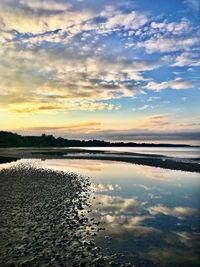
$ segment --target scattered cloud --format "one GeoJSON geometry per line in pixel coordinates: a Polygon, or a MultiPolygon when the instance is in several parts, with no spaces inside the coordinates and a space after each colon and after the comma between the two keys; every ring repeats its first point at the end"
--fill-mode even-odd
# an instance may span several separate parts
{"type": "Polygon", "coordinates": [[[75,110],[78,111],[78,110],[83,111],[91,111],[89,112],[108,110],[106,111],[117,110],[120,108],[120,105],[116,105],[107,103],[91,101],[84,101],[80,102],[74,101],[67,101],[63,100],[62,103],[60,100],[60,103],[56,101],[48,103],[40,103],[39,100],[30,102],[26,102],[25,98],[23,103],[18,103],[10,104],[9,107],[10,111],[17,114],[38,113],[48,113],[63,112],[75,110]]]}
{"type": "Polygon", "coordinates": [[[114,184],[92,184],[91,187],[92,191],[95,192],[105,192],[117,190],[121,190],[121,187],[117,184],[112,185],[114,184]]]}
{"type": "MultiPolygon", "coordinates": [[[[166,20],[161,22],[152,22],[149,27],[148,32],[148,38],[142,42],[138,42],[138,47],[143,47],[149,54],[157,52],[164,53],[184,51],[190,51],[191,48],[199,44],[199,39],[198,35],[194,34],[194,29],[187,18],[182,18],[181,22],[167,22],[166,20]]],[[[143,33],[139,31],[138,35],[142,35],[143,33]]],[[[171,55],[166,55],[169,57],[171,55]]]]}
{"type": "Polygon", "coordinates": [[[1,56],[0,65],[0,78],[1,82],[0,89],[1,103],[9,106],[12,111],[20,113],[35,112],[42,112],[50,110],[87,110],[91,111],[96,110],[112,110],[119,109],[120,106],[114,106],[109,103],[96,102],[100,100],[107,100],[124,97],[130,97],[139,92],[143,80],[141,71],[154,69],[156,66],[155,62],[138,60],[132,61],[121,59],[105,59],[98,57],[90,57],[78,55],[74,50],[53,47],[52,49],[46,48],[35,48],[19,50],[15,45],[11,45],[11,47],[3,46],[0,52],[1,56]],[[2,57],[6,53],[8,57],[2,57]]]}
{"type": "Polygon", "coordinates": [[[193,216],[198,214],[198,210],[194,208],[184,207],[180,207],[170,208],[160,205],[156,205],[158,206],[153,206],[148,208],[148,210],[151,215],[155,215],[160,213],[161,214],[168,215],[176,217],[181,218],[189,216],[193,216]]]}
{"type": "Polygon", "coordinates": [[[159,83],[152,81],[147,84],[146,88],[151,90],[160,91],[168,88],[177,90],[193,88],[194,86],[194,82],[185,80],[179,77],[174,80],[166,81],[159,83]]]}
{"type": "Polygon", "coordinates": [[[148,40],[143,43],[139,44],[139,47],[145,47],[147,53],[160,52],[171,52],[182,51],[186,50],[199,42],[199,39],[195,37],[185,38],[181,37],[177,38],[165,38],[161,37],[159,38],[152,38],[148,40]]]}
{"type": "Polygon", "coordinates": [[[101,212],[105,212],[108,214],[115,214],[115,212],[119,212],[129,214],[129,213],[133,214],[136,213],[137,209],[137,208],[139,204],[137,200],[133,198],[128,198],[126,199],[116,196],[101,195],[96,195],[96,197],[93,201],[94,206],[100,202],[101,204],[102,205],[98,206],[98,211],[101,212]]]}
{"type": "Polygon", "coordinates": [[[118,12],[114,15],[108,17],[106,22],[101,25],[101,29],[105,31],[106,30],[113,30],[118,29],[122,27],[125,30],[134,30],[138,29],[144,25],[148,20],[147,16],[136,11],[133,11],[129,13],[124,13],[118,12]]]}
{"type": "Polygon", "coordinates": [[[73,11],[70,8],[70,4],[65,1],[31,1],[12,0],[10,1],[2,0],[0,4],[1,12],[1,23],[7,30],[11,30],[15,29],[19,32],[24,33],[30,32],[34,34],[44,32],[51,29],[63,28],[74,34],[80,31],[82,27],[81,23],[93,17],[91,10],[87,10],[73,11]]]}
{"type": "Polygon", "coordinates": [[[104,223],[106,223],[106,227],[109,231],[110,234],[114,232],[121,233],[125,231],[130,230],[132,234],[138,233],[136,235],[142,235],[151,234],[159,231],[154,228],[145,226],[144,221],[152,217],[148,215],[140,215],[137,213],[141,211],[140,203],[136,200],[132,198],[128,199],[115,196],[101,195],[96,195],[92,202],[92,206],[97,207],[97,211],[93,210],[93,215],[99,216],[104,223]]]}
{"type": "MultiPolygon", "coordinates": [[[[85,110],[92,119],[92,112],[101,112],[102,119],[106,110],[113,122],[111,129],[101,126],[92,132],[88,132],[88,126],[83,131],[83,136],[76,132],[76,138],[98,137],[103,138],[125,139],[142,137],[163,138],[164,133],[160,133],[158,128],[162,127],[174,138],[185,135],[189,138],[189,133],[177,131],[174,135],[171,129],[176,124],[168,119],[156,123],[146,118],[140,118],[141,110],[157,110],[157,113],[165,113],[166,108],[174,104],[169,95],[169,99],[165,99],[165,92],[160,94],[162,98],[162,103],[153,92],[172,89],[177,90],[194,88],[185,92],[191,95],[186,102],[182,101],[180,105],[183,113],[189,100],[198,95],[198,81],[200,29],[195,16],[200,8],[197,0],[186,0],[181,4],[183,12],[178,12],[176,18],[164,13],[161,17],[153,7],[150,13],[132,1],[125,1],[103,0],[95,3],[91,1],[43,0],[0,0],[0,102],[1,108],[13,122],[18,117],[28,117],[35,113],[37,118],[44,119],[50,115],[55,114],[64,122],[62,114],[72,114],[74,110],[82,117],[85,110]],[[136,94],[135,104],[134,121],[128,126],[118,129],[114,121],[124,125],[122,118],[129,116],[129,123],[134,112],[128,114],[132,106],[131,101],[136,94]],[[196,88],[196,95],[192,95],[196,88]],[[186,9],[186,5],[191,8],[186,9]],[[159,105],[154,104],[159,101],[159,105]]],[[[195,126],[191,126],[190,137],[196,135],[193,131],[195,126]]],[[[9,128],[8,123],[4,122],[3,128],[9,128]]],[[[174,96],[182,92],[173,91],[174,96]]],[[[193,113],[197,112],[192,107],[193,113]]]]}
{"type": "MultiPolygon", "coordinates": [[[[170,22],[170,23],[165,20],[166,21],[158,22],[152,22],[150,26],[151,26],[151,30],[154,31],[159,31],[159,33],[163,33],[166,36],[170,34],[176,35],[177,36],[184,34],[182,33],[187,33],[190,29],[190,23],[187,19],[183,18],[179,23],[175,22],[170,22]]],[[[152,32],[154,33],[156,32],[152,32]]]]}
{"type": "Polygon", "coordinates": [[[180,67],[187,66],[200,66],[200,60],[199,55],[198,53],[190,52],[185,52],[176,57],[175,62],[172,66],[176,66],[180,67]]]}
{"type": "Polygon", "coordinates": [[[149,108],[152,108],[152,106],[146,104],[138,108],[138,110],[145,110],[149,108]]]}

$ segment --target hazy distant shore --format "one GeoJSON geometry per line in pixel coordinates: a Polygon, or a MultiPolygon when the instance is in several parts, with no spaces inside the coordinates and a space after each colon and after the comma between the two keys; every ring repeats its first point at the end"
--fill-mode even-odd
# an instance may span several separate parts
{"type": "Polygon", "coordinates": [[[39,149],[31,148],[27,148],[15,149],[17,148],[9,149],[4,149],[0,148],[0,163],[5,158],[7,158],[8,162],[12,160],[36,158],[43,159],[88,159],[116,161],[126,162],[141,165],[145,165],[154,167],[158,167],[166,169],[179,170],[183,171],[196,172],[200,172],[200,164],[195,161],[199,161],[199,158],[193,159],[184,159],[180,158],[168,157],[161,155],[156,154],[134,153],[121,152],[103,151],[94,150],[74,149],[70,149],[38,148],[39,149]]]}

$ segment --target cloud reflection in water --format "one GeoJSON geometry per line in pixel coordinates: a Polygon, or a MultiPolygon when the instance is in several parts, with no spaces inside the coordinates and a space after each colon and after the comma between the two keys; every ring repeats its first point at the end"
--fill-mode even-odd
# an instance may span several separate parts
{"type": "Polygon", "coordinates": [[[125,163],[91,160],[46,160],[38,163],[45,167],[61,170],[76,172],[91,177],[93,194],[91,201],[92,216],[96,217],[101,220],[103,227],[105,227],[105,231],[100,231],[96,238],[96,245],[105,249],[105,251],[110,250],[116,253],[120,252],[125,254],[125,258],[137,266],[160,267],[176,266],[187,267],[198,267],[200,262],[198,249],[199,247],[199,196],[200,182],[198,173],[191,173],[137,165],[125,163]],[[109,236],[112,239],[106,239],[105,236],[109,236]]]}

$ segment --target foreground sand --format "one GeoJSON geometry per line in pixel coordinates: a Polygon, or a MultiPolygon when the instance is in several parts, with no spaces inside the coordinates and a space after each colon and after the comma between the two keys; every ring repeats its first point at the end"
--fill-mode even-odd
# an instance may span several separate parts
{"type": "Polygon", "coordinates": [[[18,149],[16,148],[4,149],[0,148],[0,157],[12,158],[12,160],[23,158],[30,158],[53,159],[85,159],[106,160],[127,162],[135,164],[144,165],[155,167],[160,167],[166,169],[180,170],[184,171],[195,172],[200,172],[200,160],[199,158],[191,160],[192,159],[184,159],[180,158],[168,157],[162,155],[152,154],[133,153],[105,151],[91,150],[92,151],[81,149],[64,149],[44,148],[46,149],[38,148],[39,149],[33,148],[24,148],[18,149]]]}
{"type": "Polygon", "coordinates": [[[46,169],[38,168],[29,164],[18,164],[15,166],[0,170],[0,203],[1,207],[0,212],[0,266],[103,266],[134,266],[131,264],[121,264],[116,257],[116,255],[103,255],[100,247],[95,247],[94,238],[100,230],[104,230],[100,226],[100,221],[87,215],[90,213],[90,183],[88,178],[79,176],[74,173],[66,173],[46,169]]]}

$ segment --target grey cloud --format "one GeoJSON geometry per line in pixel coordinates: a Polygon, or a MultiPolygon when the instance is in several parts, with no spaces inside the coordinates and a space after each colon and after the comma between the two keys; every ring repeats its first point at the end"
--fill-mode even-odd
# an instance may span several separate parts
{"type": "MultiPolygon", "coordinates": [[[[95,131],[89,134],[81,133],[75,137],[77,138],[81,138],[88,139],[95,138],[113,141],[129,141],[142,142],[149,141],[153,142],[158,141],[164,142],[177,141],[177,142],[182,141],[183,144],[186,140],[191,141],[196,141],[200,146],[200,131],[182,131],[176,132],[164,131],[166,132],[153,131],[146,129],[144,130],[135,129],[131,130],[120,130],[122,131],[116,130],[105,130],[95,131]]],[[[74,135],[67,134],[63,134],[63,136],[70,138],[74,138],[74,135]]]]}
{"type": "Polygon", "coordinates": [[[171,140],[175,141],[182,140],[195,140],[199,141],[200,139],[200,131],[190,132],[183,132],[185,131],[179,132],[164,132],[146,131],[142,131],[138,133],[134,133],[134,129],[131,133],[131,131],[127,132],[126,131],[122,133],[113,133],[115,132],[107,134],[104,135],[104,138],[107,138],[115,140],[125,140],[146,141],[150,140],[155,141],[167,141],[171,140]]]}

